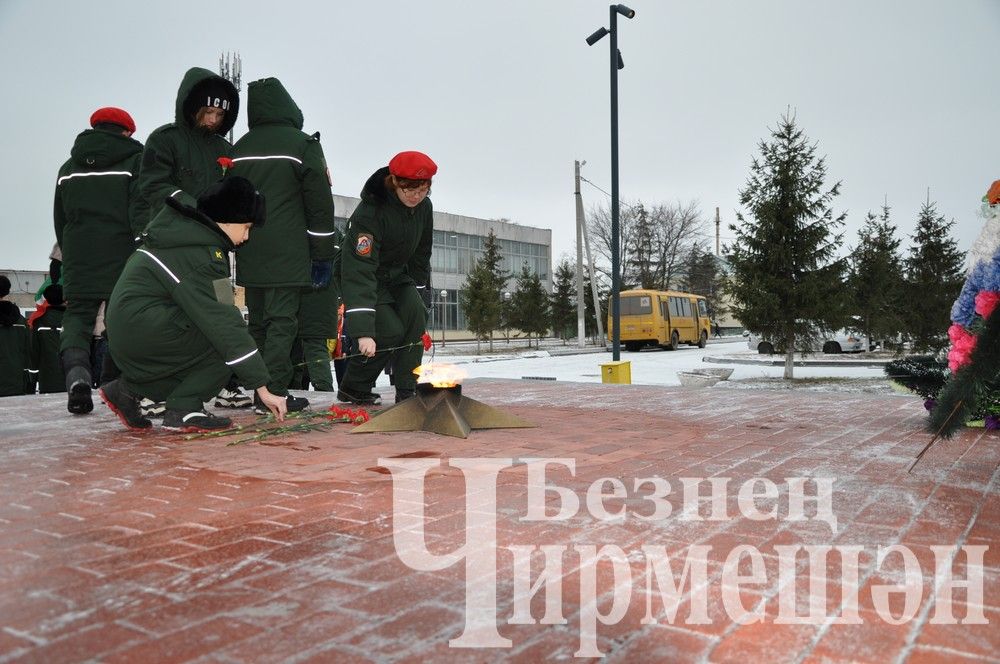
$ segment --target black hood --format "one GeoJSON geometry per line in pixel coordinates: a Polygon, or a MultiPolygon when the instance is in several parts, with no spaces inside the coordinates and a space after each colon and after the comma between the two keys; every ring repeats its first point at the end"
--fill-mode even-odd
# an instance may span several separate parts
{"type": "Polygon", "coordinates": [[[20,310],[15,303],[5,300],[0,300],[0,326],[5,327],[12,327],[14,324],[19,322],[22,318],[20,310]]]}
{"type": "Polygon", "coordinates": [[[389,168],[387,166],[379,169],[370,176],[364,185],[360,195],[362,200],[372,203],[383,204],[390,200],[389,197],[390,192],[385,185],[385,181],[389,174],[389,168]]]}
{"type": "Polygon", "coordinates": [[[142,151],[143,147],[139,142],[118,132],[108,131],[97,129],[88,129],[78,135],[71,151],[71,158],[79,166],[85,168],[104,168],[122,161],[142,151]]]}
{"type": "Polygon", "coordinates": [[[239,113],[239,94],[234,85],[224,78],[206,69],[195,67],[187,71],[179,87],[175,104],[175,123],[194,128],[194,116],[202,105],[202,94],[206,88],[220,86],[226,90],[231,106],[226,112],[220,127],[214,132],[223,138],[235,124],[239,113]]]}

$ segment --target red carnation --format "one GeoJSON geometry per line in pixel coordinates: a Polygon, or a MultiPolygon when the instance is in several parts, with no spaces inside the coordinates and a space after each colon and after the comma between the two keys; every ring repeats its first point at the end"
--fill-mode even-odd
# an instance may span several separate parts
{"type": "Polygon", "coordinates": [[[234,162],[231,158],[225,157],[218,157],[217,162],[221,167],[223,171],[223,175],[225,175],[229,168],[233,167],[234,162]]]}
{"type": "Polygon", "coordinates": [[[957,372],[959,369],[969,363],[971,354],[976,346],[976,336],[971,333],[960,325],[956,323],[951,326],[948,331],[948,335],[952,343],[952,347],[948,354],[949,368],[953,373],[957,372]]]}
{"type": "Polygon", "coordinates": [[[987,291],[983,290],[978,293],[975,298],[975,311],[986,320],[1000,302],[1000,292],[996,291],[987,291]]]}
{"type": "Polygon", "coordinates": [[[423,348],[425,351],[429,350],[432,346],[432,340],[429,334],[425,331],[421,338],[423,343],[423,348]]]}

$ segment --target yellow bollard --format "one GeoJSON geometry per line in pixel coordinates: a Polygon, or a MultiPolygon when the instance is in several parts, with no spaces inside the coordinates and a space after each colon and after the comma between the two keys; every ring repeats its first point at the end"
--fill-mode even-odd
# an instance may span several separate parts
{"type": "Polygon", "coordinates": [[[631,384],[631,376],[630,361],[614,361],[600,364],[603,383],[626,384],[631,384]]]}

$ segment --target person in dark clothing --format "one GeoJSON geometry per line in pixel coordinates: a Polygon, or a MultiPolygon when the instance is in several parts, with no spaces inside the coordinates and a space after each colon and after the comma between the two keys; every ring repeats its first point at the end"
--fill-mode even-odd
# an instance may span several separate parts
{"type": "Polygon", "coordinates": [[[53,258],[49,275],[55,284],[62,278],[64,293],[67,303],[60,340],[60,353],[68,398],[66,407],[73,414],[87,414],[93,409],[91,390],[93,379],[90,360],[92,336],[99,309],[109,296],[142,228],[134,214],[138,199],[138,178],[143,145],[130,137],[137,127],[127,111],[113,107],[103,107],[94,112],[89,120],[92,128],[77,135],[69,158],[59,170],[54,201],[54,229],[61,256],[61,265],[53,258]]]}
{"type": "Polygon", "coordinates": [[[717,321],[712,323],[713,334],[714,338],[721,338],[721,327],[717,321]]]}
{"type": "MultiPolygon", "coordinates": [[[[155,129],[148,138],[143,153],[139,180],[140,200],[137,214],[141,220],[150,221],[162,210],[168,197],[194,208],[198,195],[225,174],[227,168],[220,159],[229,159],[232,147],[225,136],[236,123],[239,111],[239,94],[232,82],[206,69],[195,67],[185,73],[176,96],[174,122],[155,129]]],[[[216,407],[245,408],[252,406],[252,399],[234,382],[226,385],[217,396],[216,407]]],[[[162,412],[162,405],[145,403],[148,412],[162,412]]]]}
{"type": "Polygon", "coordinates": [[[66,308],[63,298],[63,288],[57,284],[51,284],[44,290],[44,298],[46,305],[39,316],[32,315],[28,322],[31,333],[31,346],[32,366],[36,372],[39,393],[54,393],[67,391],[65,377],[60,358],[60,339],[63,328],[64,313],[66,308]]]}
{"type": "MultiPolygon", "coordinates": [[[[31,363],[29,335],[25,320],[16,304],[7,300],[0,299],[0,397],[27,394],[33,392],[30,375],[31,363]]],[[[1,298],[9,294],[10,284],[6,277],[1,277],[7,284],[0,284],[1,298]]]]}
{"type": "Polygon", "coordinates": [[[167,403],[162,422],[165,428],[186,431],[210,431],[231,427],[230,419],[209,414],[202,406],[236,374],[243,384],[255,389],[261,401],[281,421],[286,411],[286,400],[267,391],[269,375],[258,350],[248,332],[238,309],[233,304],[228,253],[248,238],[251,227],[265,223],[265,202],[248,180],[234,175],[212,185],[198,199],[196,209],[172,198],[143,233],[143,246],[130,257],[109,301],[106,317],[110,352],[123,375],[101,387],[101,397],[130,429],[149,429],[152,423],[139,411],[140,396],[167,403]]]}
{"type": "Polygon", "coordinates": [[[308,381],[316,391],[332,392],[334,388],[330,354],[327,343],[327,339],[335,339],[337,335],[337,309],[339,296],[335,286],[329,285],[324,288],[303,292],[298,313],[299,327],[298,337],[302,350],[302,361],[308,381]]]}
{"type": "Polygon", "coordinates": [[[175,104],[175,120],[154,130],[146,141],[139,178],[140,202],[138,215],[142,228],[162,210],[168,198],[172,197],[187,205],[194,206],[197,196],[225,173],[218,159],[230,156],[231,146],[225,136],[237,121],[239,106],[238,91],[230,81],[206,69],[195,67],[186,72],[178,89],[175,104]]]}
{"type": "Polygon", "coordinates": [[[361,404],[380,404],[380,396],[373,392],[376,380],[388,362],[392,362],[397,403],[415,395],[416,378],[412,370],[421,364],[423,349],[421,342],[426,323],[425,298],[429,298],[430,261],[433,239],[433,209],[428,194],[437,166],[428,156],[419,152],[407,151],[398,154],[369,178],[361,193],[361,202],[348,221],[341,253],[341,291],[345,309],[345,331],[353,339],[358,352],[348,360],[345,376],[337,391],[339,401],[361,404]]]}
{"type": "MultiPolygon", "coordinates": [[[[303,289],[326,289],[330,281],[333,255],[338,243],[329,173],[318,133],[310,135],[302,132],[303,114],[277,78],[264,78],[248,85],[248,132],[233,148],[233,171],[254,183],[265,197],[268,206],[266,227],[254,231],[254,238],[236,251],[236,283],[245,287],[250,332],[260,349],[271,378],[268,388],[274,394],[287,396],[289,412],[301,410],[309,404],[306,399],[287,394],[293,376],[291,350],[297,334],[297,318],[303,289]]],[[[261,403],[255,402],[257,413],[266,410],[261,403]]]]}

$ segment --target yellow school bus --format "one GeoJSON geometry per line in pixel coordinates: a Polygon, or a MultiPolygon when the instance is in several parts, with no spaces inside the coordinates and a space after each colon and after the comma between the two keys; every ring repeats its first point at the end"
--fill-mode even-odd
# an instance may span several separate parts
{"type": "MultiPolygon", "coordinates": [[[[655,345],[667,350],[675,350],[683,343],[705,347],[710,331],[710,319],[706,299],[702,296],[684,292],[637,289],[620,292],[620,340],[628,351],[635,352],[647,345],[655,345]]],[[[611,307],[609,302],[608,328],[608,339],[612,339],[611,307]]]]}

